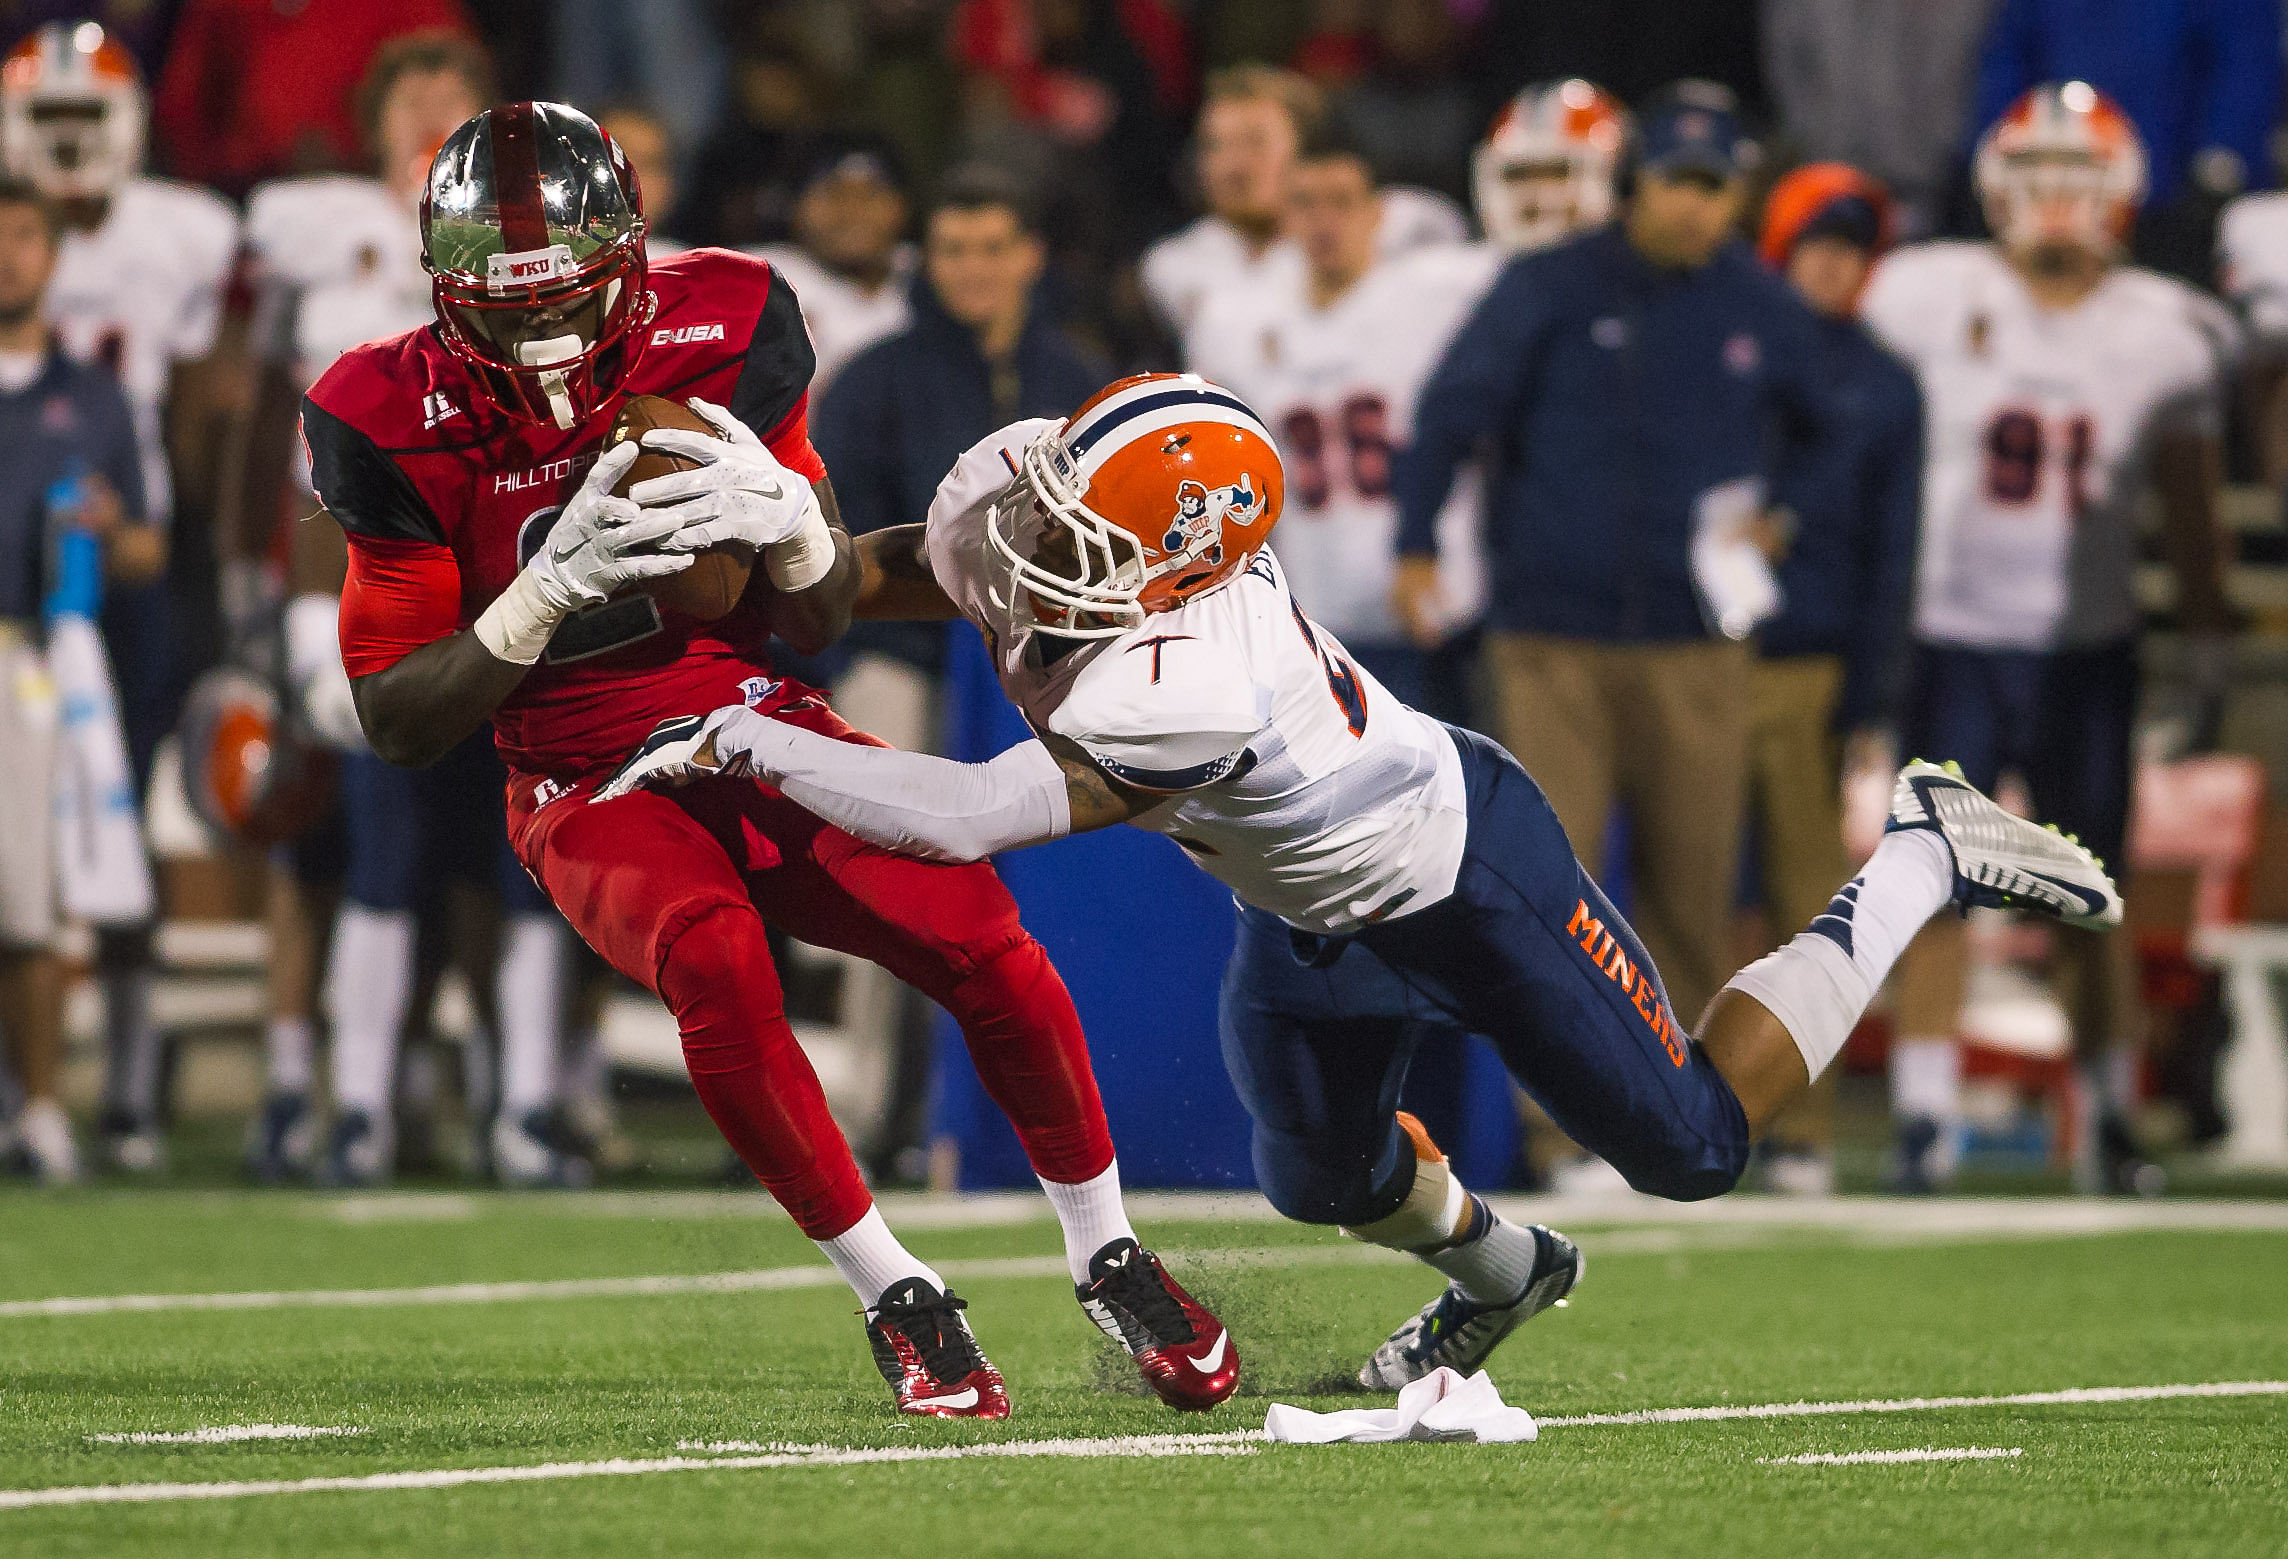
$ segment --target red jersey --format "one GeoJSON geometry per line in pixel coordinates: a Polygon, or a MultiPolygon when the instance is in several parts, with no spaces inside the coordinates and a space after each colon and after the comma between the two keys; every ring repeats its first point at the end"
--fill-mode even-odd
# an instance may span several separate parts
{"type": "MultiPolygon", "coordinates": [[[[473,377],[430,326],[351,349],[309,391],[302,413],[315,490],[348,535],[350,560],[341,616],[342,657],[352,678],[369,674],[470,625],[533,555],[598,454],[624,397],[639,394],[702,398],[730,408],[788,468],[816,481],[826,474],[806,432],[813,355],[794,294],[766,263],[722,250],[701,248],[656,263],[649,273],[657,310],[631,333],[643,346],[612,397],[572,431],[511,418],[484,399],[473,377]]],[[[746,595],[728,616],[705,624],[663,614],[650,596],[635,592],[571,614],[558,629],[541,659],[493,716],[497,742],[505,761],[522,772],[575,780],[614,767],[662,719],[738,702],[767,703],[773,686],[767,649],[773,588],[758,567],[746,595]]]]}

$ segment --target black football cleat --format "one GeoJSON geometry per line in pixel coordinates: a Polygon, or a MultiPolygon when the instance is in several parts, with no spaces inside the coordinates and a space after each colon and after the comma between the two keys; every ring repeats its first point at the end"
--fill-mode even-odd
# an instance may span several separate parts
{"type": "Polygon", "coordinates": [[[1145,1381],[1167,1406],[1186,1411],[1203,1411],[1223,1403],[1235,1393],[1240,1373],[1240,1357],[1223,1325],[1170,1277],[1157,1256],[1125,1236],[1103,1247],[1090,1261],[1091,1282],[1076,1286],[1076,1298],[1092,1320],[1133,1357],[1145,1381]]]}
{"type": "Polygon", "coordinates": [[[967,1304],[949,1291],[942,1294],[918,1276],[893,1285],[866,1314],[868,1336],[875,1363],[894,1393],[900,1412],[922,1416],[998,1419],[1009,1417],[1010,1406],[1002,1377],[984,1356],[961,1314],[967,1304]]]}

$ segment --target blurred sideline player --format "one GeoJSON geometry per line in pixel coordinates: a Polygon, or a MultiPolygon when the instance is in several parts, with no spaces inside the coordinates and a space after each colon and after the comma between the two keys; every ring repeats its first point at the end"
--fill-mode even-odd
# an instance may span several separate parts
{"type": "MultiPolygon", "coordinates": [[[[2135,129],[2112,101],[2082,82],[2033,88],[1981,137],[1974,168],[1993,241],[1921,243],[1898,251],[1877,268],[1861,307],[1869,327],[1917,371],[1928,431],[1912,674],[1902,736],[1907,751],[1958,761],[1973,784],[1989,788],[2006,769],[2024,777],[2037,812],[2076,834],[2103,860],[2119,861],[2128,824],[2137,695],[2136,506],[2148,484],[2158,493],[2183,627],[2203,663],[2222,665],[2231,618],[2222,587],[2226,542],[2218,526],[2219,382],[2235,349],[2233,324],[2224,309],[2181,283],[2120,262],[2121,247],[2145,188],[2144,154],[2135,129]]],[[[2152,1183],[2129,1132],[2140,1040],[2135,978],[2126,937],[2061,934],[2058,963],[2083,1074],[2077,1184],[2120,1191],[2152,1183]]],[[[1965,972],[1961,925],[1940,921],[1901,967],[1900,1034],[1891,1070],[1902,1185],[1925,1190],[1952,1178],[1961,1134],[1956,1036],[1965,972]]]]}
{"type": "MultiPolygon", "coordinates": [[[[1250,63],[1221,70],[1209,76],[1198,127],[1197,172],[1207,214],[1148,249],[1139,274],[1146,296],[1179,343],[1188,365],[1199,344],[1198,321],[1210,299],[1273,271],[1298,269],[1302,258],[1284,235],[1288,179],[1299,147],[1327,118],[1323,96],[1315,85],[1293,72],[1250,63]]],[[[1383,220],[1378,228],[1377,247],[1386,254],[1465,238],[1467,229],[1459,211],[1442,196],[1409,187],[1383,191],[1383,220]]]]}
{"type": "MultiPolygon", "coordinates": [[[[1879,182],[1842,163],[1818,163],[1793,170],[1774,187],[1767,201],[1759,247],[1764,263],[1786,276],[1817,317],[1813,363],[1835,417],[1834,443],[1815,459],[1791,458],[1775,473],[1775,502],[1796,520],[1779,563],[1780,610],[1760,626],[1751,677],[1750,806],[1767,936],[1807,922],[1851,874],[1843,837],[1843,774],[1896,767],[1893,727],[1911,590],[1922,471],[1922,402],[1912,373],[1857,322],[1857,302],[1893,227],[1889,196],[1879,182]]],[[[1776,1122],[1763,1148],[1764,1186],[1791,1195],[1833,1192],[1833,1072],[1776,1122]]]]}
{"type": "MultiPolygon", "coordinates": [[[[215,349],[224,291],[240,241],[234,209],[210,192],[142,175],[148,100],[134,57],[95,22],[47,24],[17,45],[0,66],[0,150],[8,168],[58,204],[66,231],[47,305],[57,334],[73,357],[113,368],[129,398],[141,452],[148,518],[164,532],[174,513],[169,414],[183,402],[190,369],[215,349]]],[[[105,1011],[105,1083],[99,1129],[107,1157],[121,1169],[146,1172],[162,1167],[165,1147],[157,1129],[162,1038],[151,1018],[152,926],[101,929],[95,963],[105,1011]]],[[[145,792],[156,747],[174,720],[179,668],[164,579],[110,592],[103,618],[137,795],[145,792]]]]}
{"type": "Polygon", "coordinates": [[[890,145],[867,138],[842,140],[826,147],[802,180],[792,214],[793,242],[767,245],[754,251],[795,287],[818,362],[812,394],[821,396],[843,365],[865,348],[905,329],[910,322],[909,292],[919,256],[905,236],[910,209],[890,145]]]}
{"type": "MultiPolygon", "coordinates": [[[[289,678],[308,728],[340,750],[345,889],[336,917],[323,981],[333,1022],[333,1124],[324,1169],[336,1184],[367,1184],[386,1178],[396,1153],[392,1125],[400,1045],[418,991],[416,919],[424,891],[442,877],[497,889],[505,919],[496,970],[476,960],[478,1007],[492,1009],[501,1044],[499,1108],[476,1155],[508,1183],[552,1183],[578,1178],[581,1166],[561,1151],[553,1121],[566,941],[561,923],[509,851],[499,809],[503,777],[482,736],[473,737],[438,767],[416,775],[387,766],[365,748],[342,668],[337,626],[343,554],[334,528],[295,524],[290,535],[294,592],[284,617],[289,678]]],[[[264,386],[290,410],[299,391],[351,346],[418,326],[430,317],[427,276],[421,267],[417,206],[433,149],[491,96],[490,67],[477,47],[453,35],[423,34],[396,41],[382,51],[361,92],[361,112],[377,159],[378,177],[332,175],[277,181],[257,189],[250,203],[249,228],[262,292],[263,352],[278,368],[264,386]]],[[[258,1174],[275,1176],[307,1110],[309,1022],[287,1012],[271,1026],[271,1081],[255,1155],[258,1174]]],[[[489,1046],[472,1046],[468,1058],[481,1133],[491,1090],[489,1046]]],[[[307,489],[308,470],[296,470],[295,487],[307,489]]]]}
{"type": "Polygon", "coordinates": [[[1409,710],[1300,606],[1267,543],[1292,485],[1268,428],[1232,394],[1193,376],[1145,375],[1111,384],[1066,419],[1015,422],[967,451],[941,487],[926,524],[869,533],[861,612],[969,620],[984,632],[1004,688],[1039,735],[980,765],[836,742],[735,705],[655,729],[604,793],[726,770],[754,774],[864,839],[955,862],[1125,822],[1167,835],[1242,901],[1241,928],[1221,1001],[1226,1066],[1255,1123],[1254,1164],[1263,1193],[1285,1214],[1422,1256],[1450,1286],[1380,1347],[1359,1375],[1368,1387],[1393,1390],[1444,1365],[1473,1371],[1507,1332],[1576,1285],[1582,1258],[1561,1234],[1508,1223],[1462,1186],[1420,1124],[1395,1110],[1415,1039],[1425,1021],[1481,1033],[1562,1128],[1650,1193],[1689,1200],[1722,1194],[1739,1180],[1754,1136],[1831,1061],[1915,928],[1951,903],[2028,901],[2092,920],[2119,919],[2119,897],[2085,852],[2001,809],[1933,765],[1900,773],[1890,833],[1867,867],[1795,941],[1733,977],[1693,1035],[1672,1009],[1644,948],[1580,866],[1540,789],[1499,746],[1409,710]]]}
{"type": "Polygon", "coordinates": [[[129,407],[111,374],[97,366],[71,361],[59,348],[42,307],[62,238],[54,205],[24,181],[0,178],[0,446],[7,454],[0,466],[0,792],[11,798],[8,826],[0,835],[0,1073],[0,1161],[21,1157],[44,1184],[70,1183],[80,1176],[80,1158],[57,1089],[64,1058],[62,962],[55,946],[64,879],[63,834],[49,801],[72,747],[61,702],[70,695],[51,674],[46,615],[66,599],[84,613],[106,577],[126,583],[148,581],[162,565],[165,538],[142,517],[141,462],[129,407]]]}
{"type": "Polygon", "coordinates": [[[2239,196],[2224,207],[2217,230],[2217,285],[2237,308],[2250,336],[2244,383],[2251,424],[2257,442],[2261,480],[2276,489],[2288,485],[2288,191],[2266,191],[2239,196]]]}
{"type": "Polygon", "coordinates": [[[378,753],[397,764],[434,762],[490,719],[511,773],[511,832],[520,858],[596,950],[675,1012],[692,1081],[722,1133],[860,1295],[877,1364],[904,1412],[1001,1418],[1009,1401],[940,1276],[902,1247],[874,1205],[785,1014],[763,924],[887,965],[957,1018],[985,1087],[1008,1114],[1061,1221],[1078,1298],[1171,1404],[1207,1407],[1237,1388],[1238,1358],[1221,1326],[1178,1288],[1127,1225],[1109,1133],[1070,996],[990,868],[930,866],[869,847],[766,788],[737,778],[590,807],[594,787],[658,719],[734,703],[852,744],[867,743],[812,690],[772,672],[768,637],[815,654],[845,629],[860,570],[806,429],[811,352],[791,290],[761,261],[707,248],[649,266],[640,193],[624,158],[591,120],[557,103],[491,108],[454,132],[432,164],[420,224],[436,310],[430,326],[347,352],[309,392],[303,418],[317,489],[351,545],[341,640],[363,729],[378,753]],[[638,451],[601,448],[623,394],[684,394],[721,436],[655,430],[646,443],[697,465],[610,496],[638,451]],[[674,573],[723,543],[756,549],[757,577],[732,612],[708,622],[673,614],[633,586],[674,573]],[[449,437],[421,425],[449,410],[449,437]]]}
{"type": "Polygon", "coordinates": [[[1386,256],[1377,244],[1386,199],[1362,153],[1323,130],[1303,147],[1289,176],[1286,228],[1304,261],[1208,299],[1201,311],[1192,371],[1239,394],[1276,433],[1290,487],[1276,553],[1294,592],[1401,701],[1421,705],[1428,686],[1428,650],[1476,619],[1485,590],[1472,484],[1460,484],[1442,513],[1441,618],[1413,640],[1392,609],[1398,515],[1389,490],[1391,457],[1411,436],[1412,413],[1421,385],[1502,259],[1486,245],[1443,245],[1386,256]]]}

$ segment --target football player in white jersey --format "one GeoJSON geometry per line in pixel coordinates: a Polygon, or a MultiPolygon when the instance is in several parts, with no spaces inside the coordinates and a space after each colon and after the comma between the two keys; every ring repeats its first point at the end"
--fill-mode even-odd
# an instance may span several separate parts
{"type": "MultiPolygon", "coordinates": [[[[1270,275],[1300,271],[1303,256],[1284,234],[1288,178],[1301,144],[1325,120],[1325,102],[1315,85],[1295,73],[1260,65],[1240,65],[1211,75],[1198,127],[1197,173],[1209,213],[1152,246],[1143,259],[1140,277],[1146,296],[1179,343],[1189,367],[1201,340],[1199,315],[1212,298],[1270,275]]],[[[1442,195],[1396,186],[1385,191],[1376,245],[1384,255],[1464,239],[1467,230],[1461,212],[1442,195]]]]}
{"type": "MultiPolygon", "coordinates": [[[[2075,833],[2104,859],[2118,859],[2128,827],[2137,687],[2136,507],[2149,488],[2157,493],[2179,582],[2178,617],[2210,663],[2225,649],[2224,542],[2216,520],[2220,382],[2235,348],[2235,327],[2221,306],[2177,281],[2120,262],[2121,245],[2144,189],[2144,157],[2134,127],[2111,101],[2083,82],[2033,88],[1983,135],[1974,166],[1993,241],[1925,243],[1897,251],[1876,269],[1861,306],[1866,324],[1916,371],[1926,406],[1926,457],[1912,669],[1902,736],[1908,750],[1959,762],[1973,784],[1990,788],[2005,769],[2021,773],[2039,811],[2075,833]]],[[[1925,1189],[1950,1177],[1960,1135],[1954,1032],[1963,981],[1960,929],[1949,925],[1925,938],[1902,973],[1901,1037],[1892,1065],[1902,1184],[1925,1189]]],[[[2123,1190],[2151,1171],[2138,1163],[2125,1125],[2137,1055],[2134,979],[2122,939],[2069,936],[2061,946],[2085,1087],[2099,1114],[2077,1177],[2085,1187],[2123,1190]]]]}
{"type": "Polygon", "coordinates": [[[854,142],[837,146],[821,157],[805,177],[793,211],[794,243],[767,245],[755,251],[793,285],[818,360],[810,394],[817,401],[842,365],[870,345],[907,328],[911,318],[909,292],[917,261],[916,250],[903,237],[909,213],[903,186],[884,147],[854,142]]]}
{"type": "Polygon", "coordinates": [[[1392,454],[1410,439],[1415,399],[1450,337],[1502,262],[1500,253],[1485,245],[1444,245],[1385,258],[1376,247],[1384,198],[1363,155],[1337,139],[1313,138],[1290,175],[1287,225],[1306,263],[1212,298],[1203,307],[1192,371],[1239,394],[1277,434],[1290,485],[1276,554],[1295,594],[1383,683],[1409,704],[1425,703],[1428,651],[1445,635],[1476,620],[1484,592],[1474,483],[1460,483],[1441,515],[1441,619],[1422,643],[1410,639],[1391,607],[1398,515],[1389,489],[1392,454]]]}
{"type": "Polygon", "coordinates": [[[969,619],[981,629],[1005,691],[1038,735],[982,765],[826,740],[739,707],[662,724],[599,796],[722,770],[750,772],[862,839],[933,858],[967,859],[1124,822],[1167,835],[1241,900],[1241,930],[1222,998],[1224,1056],[1253,1121],[1259,1185],[1282,1213],[1419,1255],[1449,1278],[1448,1288],[1374,1352],[1360,1379],[1391,1390],[1444,1365],[1473,1371],[1505,1334],[1576,1285],[1582,1257],[1561,1234],[1508,1223],[1460,1184],[1426,1131],[1395,1108],[1421,1018],[1478,1032],[1566,1131],[1651,1193],[1694,1200],[1732,1188],[1757,1131],[1831,1061],[1912,933],[1948,904],[2024,902],[2095,924],[2118,919],[2119,897],[2085,850],[2002,811],[1942,768],[1911,764],[1899,777],[1890,832],[1866,868],[1803,935],[1734,978],[1692,1034],[1630,929],[1580,867],[1541,791],[1501,748],[1399,703],[1294,598],[1267,542],[1293,481],[1261,420],[1231,393],[1192,376],[1146,375],[1112,384],[1064,420],[1014,423],[967,451],[941,487],[926,523],[869,536],[859,610],[873,615],[969,619]]]}
{"type": "MultiPolygon", "coordinates": [[[[148,518],[164,528],[173,512],[168,421],[186,370],[214,350],[226,284],[240,243],[236,212],[208,191],[142,175],[148,100],[134,58],[96,22],[46,24],[16,46],[0,66],[0,161],[55,202],[66,230],[46,305],[56,334],[74,358],[108,364],[118,375],[135,419],[148,518]]],[[[165,1149],[156,1128],[162,1040],[149,1012],[154,959],[149,926],[102,928],[95,961],[105,1009],[106,1076],[99,1130],[107,1157],[121,1169],[145,1173],[162,1167],[165,1149]]],[[[174,718],[176,646],[171,642],[164,580],[113,594],[104,622],[138,794],[146,785],[155,748],[174,718]]]]}

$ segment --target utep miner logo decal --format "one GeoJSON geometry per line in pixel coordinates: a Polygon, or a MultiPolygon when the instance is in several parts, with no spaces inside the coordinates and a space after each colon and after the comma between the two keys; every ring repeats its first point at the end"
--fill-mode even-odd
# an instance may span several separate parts
{"type": "Polygon", "coordinates": [[[1227,519],[1249,527],[1260,521],[1266,504],[1263,495],[1256,489],[1252,473],[1243,473],[1237,482],[1211,490],[1196,480],[1183,480],[1176,493],[1177,512],[1162,540],[1162,550],[1172,555],[1206,554],[1211,561],[1220,560],[1221,524],[1227,519]]]}

